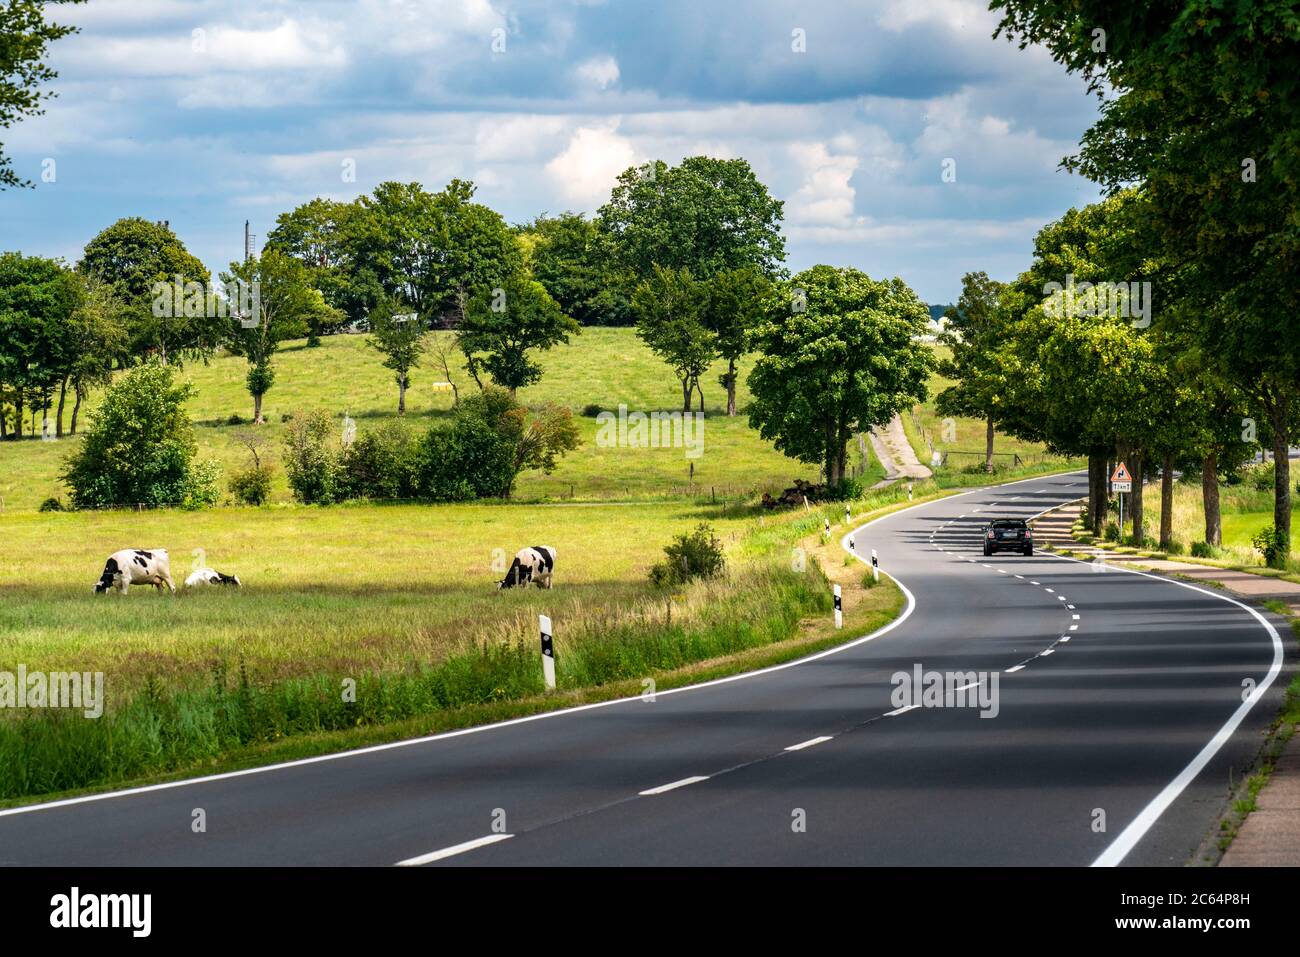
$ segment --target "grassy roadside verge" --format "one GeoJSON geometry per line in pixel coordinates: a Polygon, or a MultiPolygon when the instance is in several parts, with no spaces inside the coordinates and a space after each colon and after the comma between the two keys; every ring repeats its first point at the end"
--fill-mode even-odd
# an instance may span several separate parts
{"type": "MultiPolygon", "coordinates": [[[[825,520],[839,513],[839,503],[771,519],[763,515],[734,551],[767,558],[770,568],[738,587],[746,601],[758,602],[755,617],[724,621],[735,607],[709,585],[676,599],[716,606],[720,614],[697,628],[674,627],[665,620],[657,630],[611,633],[591,647],[567,649],[557,635],[562,689],[549,695],[540,689],[540,667],[533,647],[484,648],[479,659],[449,661],[456,675],[401,675],[357,689],[357,711],[334,704],[339,690],[328,676],[261,686],[242,675],[217,675],[207,692],[172,694],[147,686],[114,722],[110,714],[96,722],[59,716],[10,722],[0,728],[0,778],[7,786],[0,807],[222,772],[406,739],[568,707],[644,694],[650,677],[656,692],[785,662],[835,646],[877,628],[896,617],[902,605],[901,591],[887,578],[874,588],[865,583],[862,565],[839,550],[840,525],[828,540],[820,535],[825,520]],[[844,589],[845,629],[837,632],[831,623],[829,583],[838,582],[844,589]],[[444,702],[429,690],[455,683],[486,698],[444,702]],[[806,564],[803,572],[776,570],[797,553],[806,564]],[[116,748],[121,760],[107,763],[103,754],[116,748]]],[[[877,491],[855,506],[859,524],[909,505],[904,488],[877,491]]],[[[951,494],[934,491],[917,501],[951,494]]]]}

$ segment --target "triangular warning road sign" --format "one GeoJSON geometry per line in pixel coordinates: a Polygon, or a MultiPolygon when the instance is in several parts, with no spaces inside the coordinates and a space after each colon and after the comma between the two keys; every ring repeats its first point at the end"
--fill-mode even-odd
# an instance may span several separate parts
{"type": "Polygon", "coordinates": [[[1131,482],[1132,478],[1124,462],[1120,462],[1116,467],[1110,479],[1112,483],[1119,482],[1131,482]]]}

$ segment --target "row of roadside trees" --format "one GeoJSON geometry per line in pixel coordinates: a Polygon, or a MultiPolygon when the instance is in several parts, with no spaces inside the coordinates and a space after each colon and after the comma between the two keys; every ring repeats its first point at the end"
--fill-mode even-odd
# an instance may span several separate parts
{"type": "Polygon", "coordinates": [[[1005,287],[978,273],[967,276],[948,340],[954,352],[943,370],[960,382],[939,399],[941,413],[977,415],[996,428],[1089,459],[1091,520],[1098,534],[1106,517],[1106,464],[1122,458],[1134,473],[1133,534],[1144,536],[1143,477],[1159,468],[1165,485],[1159,526],[1162,545],[1171,541],[1171,477],[1176,469],[1201,471],[1207,544],[1221,543],[1217,476],[1239,465],[1259,441],[1273,448],[1274,520],[1263,549],[1269,565],[1285,566],[1291,539],[1291,481],[1287,450],[1300,426],[1300,285],[1295,282],[1300,243],[1294,220],[1300,205],[1300,105],[1290,93],[1300,40],[1290,3],[1276,1],[1229,8],[1198,2],[1153,8],[1074,0],[994,0],[1002,17],[998,30],[1014,41],[1044,45],[1068,70],[1081,72],[1101,99],[1101,116],[1063,165],[1102,184],[1108,197],[1046,226],[1037,236],[1032,267],[1005,287]]]}

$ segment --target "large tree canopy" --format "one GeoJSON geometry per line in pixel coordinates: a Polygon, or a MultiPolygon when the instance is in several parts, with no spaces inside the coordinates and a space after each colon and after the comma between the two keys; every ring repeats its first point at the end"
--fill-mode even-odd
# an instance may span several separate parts
{"type": "MultiPolygon", "coordinates": [[[[43,101],[57,94],[41,88],[43,84],[57,77],[57,73],[44,62],[49,44],[71,33],[78,28],[53,23],[45,18],[49,8],[56,4],[81,3],[85,0],[7,0],[0,8],[0,130],[23,118],[41,114],[43,101]]],[[[0,188],[32,185],[29,181],[17,175],[0,145],[0,188]]]]}
{"type": "Polygon", "coordinates": [[[708,279],[722,270],[755,267],[768,276],[776,276],[786,255],[780,230],[784,204],[772,197],[744,159],[687,158],[674,168],[660,160],[622,173],[608,203],[600,209],[601,224],[614,236],[622,262],[641,279],[648,278],[654,266],[689,269],[696,278],[708,279]]]}
{"type": "Polygon", "coordinates": [[[134,217],[121,219],[98,234],[86,245],[78,270],[107,284],[124,304],[133,355],[139,357],[156,352],[164,362],[177,362],[186,358],[207,356],[222,340],[226,332],[224,318],[217,314],[210,291],[208,269],[189,251],[168,225],[134,217]],[[179,283],[183,294],[158,296],[160,285],[174,288],[179,283]],[[202,286],[202,294],[194,297],[186,287],[189,283],[202,286]]]}
{"type": "Polygon", "coordinates": [[[795,276],[754,337],[761,353],[748,380],[754,398],[749,409],[749,423],[779,450],[802,461],[824,465],[828,482],[838,483],[845,477],[846,443],[855,432],[887,423],[895,414],[927,396],[927,379],[934,366],[933,352],[919,340],[929,319],[928,309],[901,279],[877,281],[857,270],[818,265],[795,276]]]}

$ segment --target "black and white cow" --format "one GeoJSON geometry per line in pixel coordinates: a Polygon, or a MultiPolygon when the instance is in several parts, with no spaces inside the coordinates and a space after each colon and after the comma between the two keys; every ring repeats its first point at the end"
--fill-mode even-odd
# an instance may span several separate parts
{"type": "Polygon", "coordinates": [[[556,552],[553,547],[546,545],[522,548],[516,553],[513,562],[504,579],[498,583],[498,588],[525,587],[531,582],[542,588],[550,589],[553,585],[553,574],[556,552]]]}
{"type": "Polygon", "coordinates": [[[241,581],[237,576],[224,574],[206,567],[197,570],[187,577],[185,584],[186,589],[211,585],[220,586],[230,586],[236,588],[241,588],[241,581]]]}
{"type": "Polygon", "coordinates": [[[170,574],[168,552],[163,549],[124,549],[113,554],[108,558],[100,579],[94,586],[94,593],[101,594],[113,589],[124,597],[132,584],[142,585],[153,584],[159,591],[165,586],[174,594],[176,590],[170,574]]]}

